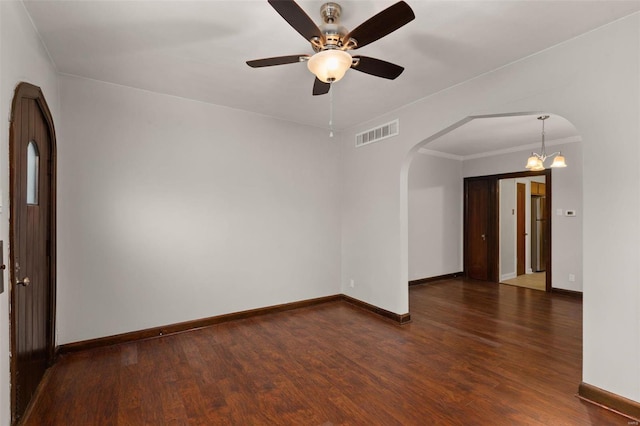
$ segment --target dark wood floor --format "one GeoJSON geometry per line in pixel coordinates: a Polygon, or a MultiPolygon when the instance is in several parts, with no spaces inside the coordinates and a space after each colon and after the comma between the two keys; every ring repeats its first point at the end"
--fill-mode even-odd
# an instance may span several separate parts
{"type": "Polygon", "coordinates": [[[55,364],[26,423],[30,425],[255,425],[259,424],[340,425],[628,425],[628,419],[578,399],[575,395],[581,379],[581,301],[574,297],[509,286],[456,279],[410,287],[412,323],[401,327],[344,302],[338,302],[231,322],[177,335],[65,355],[55,364]]]}

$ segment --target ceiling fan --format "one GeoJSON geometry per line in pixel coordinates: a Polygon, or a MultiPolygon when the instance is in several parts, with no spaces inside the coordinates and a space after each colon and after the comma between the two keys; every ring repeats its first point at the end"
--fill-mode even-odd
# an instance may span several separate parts
{"type": "Polygon", "coordinates": [[[370,18],[350,32],[340,25],[341,5],[331,2],[325,3],[320,11],[323,23],[318,27],[294,0],[268,0],[269,4],[300,34],[310,42],[315,54],[311,55],[305,54],[274,57],[247,61],[248,66],[255,68],[302,62],[306,62],[310,71],[316,76],[313,88],[313,95],[320,95],[328,93],[332,83],[341,79],[349,68],[372,75],[388,79],[396,79],[405,69],[398,65],[378,59],[359,55],[350,55],[347,51],[363,47],[387,35],[403,26],[416,17],[407,2],[400,1],[370,18]]]}

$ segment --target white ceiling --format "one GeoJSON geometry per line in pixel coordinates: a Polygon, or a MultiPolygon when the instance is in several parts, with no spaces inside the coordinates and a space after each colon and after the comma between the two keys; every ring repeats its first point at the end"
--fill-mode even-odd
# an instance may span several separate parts
{"type": "MultiPolygon", "coordinates": [[[[313,126],[328,127],[329,96],[311,96],[313,77],[303,63],[256,69],[246,66],[246,60],[283,55],[313,53],[309,45],[265,0],[153,1],[38,1],[26,0],[25,4],[59,72],[241,109],[313,126]]],[[[335,127],[339,130],[361,123],[441,90],[552,46],[639,10],[640,0],[624,1],[441,1],[407,0],[415,13],[416,19],[395,32],[355,52],[399,64],[407,69],[397,80],[390,81],[351,70],[333,88],[335,127]]],[[[359,1],[342,0],[342,24],[350,30],[396,1],[392,0],[359,1]]],[[[315,22],[320,22],[319,10],[324,1],[300,0],[299,4],[315,22]]],[[[469,155],[472,150],[457,148],[458,155],[469,155]]],[[[528,117],[534,128],[538,121],[528,117]]],[[[488,135],[487,144],[496,139],[488,135]]]]}

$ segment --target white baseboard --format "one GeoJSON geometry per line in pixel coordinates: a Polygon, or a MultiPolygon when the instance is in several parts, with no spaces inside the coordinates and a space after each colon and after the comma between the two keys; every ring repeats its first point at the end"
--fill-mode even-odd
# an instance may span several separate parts
{"type": "Polygon", "coordinates": [[[516,273],[507,273],[509,274],[505,274],[501,275],[501,281],[504,281],[518,277],[516,273]]]}

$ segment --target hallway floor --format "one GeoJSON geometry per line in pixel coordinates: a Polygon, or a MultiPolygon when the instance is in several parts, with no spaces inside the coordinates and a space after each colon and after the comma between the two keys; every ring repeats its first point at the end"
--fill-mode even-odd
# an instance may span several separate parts
{"type": "Polygon", "coordinates": [[[528,288],[537,290],[546,291],[546,272],[536,272],[538,273],[527,274],[521,275],[515,278],[508,280],[502,281],[503,284],[505,284],[528,288]]]}

